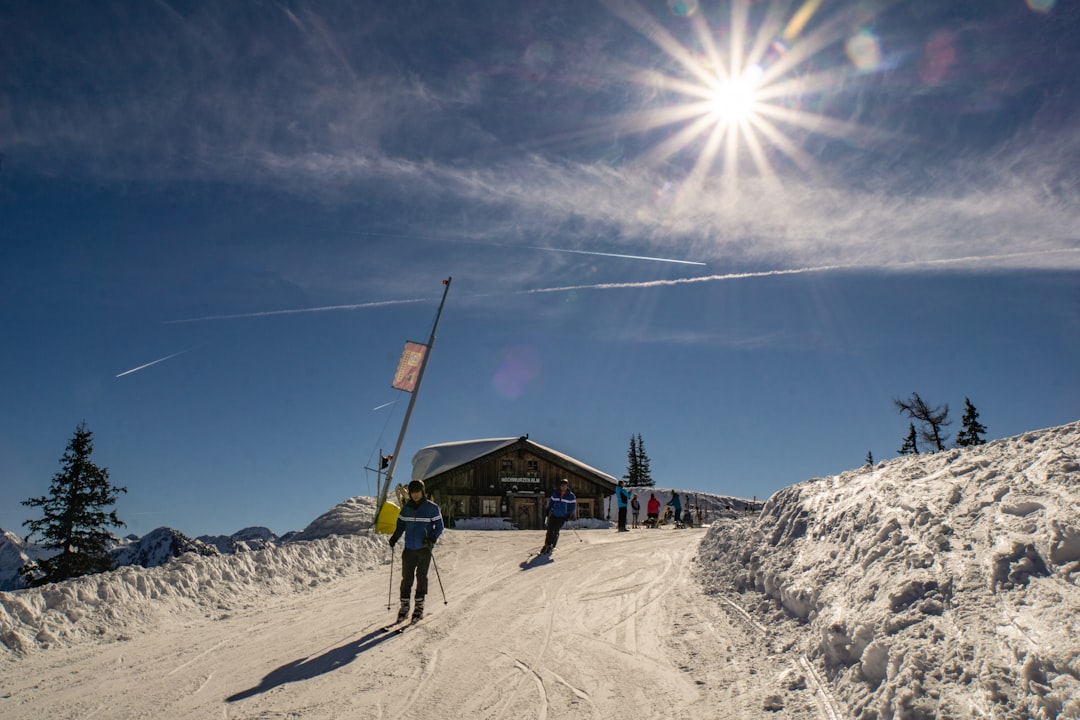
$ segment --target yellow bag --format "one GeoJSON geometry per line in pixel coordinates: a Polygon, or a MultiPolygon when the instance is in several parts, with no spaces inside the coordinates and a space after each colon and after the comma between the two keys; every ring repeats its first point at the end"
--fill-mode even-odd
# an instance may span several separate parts
{"type": "Polygon", "coordinates": [[[396,524],[400,511],[400,507],[391,501],[387,499],[378,513],[376,521],[376,532],[382,534],[389,535],[393,534],[396,529],[396,524]]]}

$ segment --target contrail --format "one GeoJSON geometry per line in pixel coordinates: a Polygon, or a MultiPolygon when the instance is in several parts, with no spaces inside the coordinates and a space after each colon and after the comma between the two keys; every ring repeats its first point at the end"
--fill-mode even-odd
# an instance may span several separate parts
{"type": "Polygon", "coordinates": [[[646,288],[728,280],[815,273],[843,270],[895,270],[916,267],[1006,260],[1021,257],[1080,252],[1080,248],[1064,248],[1060,249],[1030,251],[984,256],[970,256],[932,260],[922,260],[888,264],[845,264],[825,265],[800,268],[701,276],[699,277],[637,282],[618,282],[544,288],[520,291],[511,294],[522,295],[592,289],[615,289],[646,288]]]}
{"type": "Polygon", "coordinates": [[[429,302],[431,298],[415,298],[410,299],[379,301],[364,303],[281,310],[199,317],[165,321],[164,324],[172,324],[189,323],[218,320],[236,319],[295,314],[359,309],[404,304],[410,304],[422,302],[429,302]]]}
{"type": "Polygon", "coordinates": [[[373,408],[372,407],[372,411],[376,411],[394,404],[398,401],[394,400],[396,401],[391,401],[377,406],[373,408]]]}
{"type": "MultiPolygon", "coordinates": [[[[609,257],[700,266],[707,266],[705,262],[645,256],[547,247],[488,242],[483,240],[456,238],[458,242],[462,242],[489,247],[497,247],[515,249],[530,249],[542,251],[560,252],[609,257]]],[[[343,229],[337,229],[332,232],[336,232],[355,235],[404,239],[432,240],[438,242],[445,242],[450,238],[419,234],[406,234],[359,230],[343,229]]]]}
{"type": "Polygon", "coordinates": [[[532,246],[505,246],[508,247],[519,247],[537,250],[609,257],[672,263],[699,266],[707,266],[705,262],[694,261],[675,259],[612,253],[546,247],[532,246]]]}
{"type": "MultiPolygon", "coordinates": [[[[709,275],[696,277],[636,282],[614,282],[541,288],[501,293],[485,293],[465,296],[469,299],[587,290],[648,288],[730,280],[818,273],[840,270],[867,270],[886,271],[920,267],[988,262],[1026,257],[1080,252],[1080,248],[1062,248],[980,256],[969,256],[931,260],[921,260],[888,264],[837,264],[788,269],[709,275]]],[[[190,323],[207,321],[358,309],[425,302],[432,302],[431,297],[282,310],[212,316],[166,321],[166,324],[190,323]]],[[[586,252],[582,251],[563,250],[563,252],[586,252]]],[[[133,372],[151,364],[127,372],[133,372]]]]}
{"type": "Polygon", "coordinates": [[[840,269],[850,269],[858,266],[850,265],[832,265],[806,268],[712,275],[690,278],[683,278],[637,282],[618,282],[544,288],[540,288],[512,293],[522,295],[590,289],[615,289],[646,288],[726,280],[823,272],[840,269]]]}
{"type": "Polygon", "coordinates": [[[150,362],[123,372],[115,376],[117,379],[124,376],[152,366],[190,351],[191,347],[187,349],[150,362]]]}

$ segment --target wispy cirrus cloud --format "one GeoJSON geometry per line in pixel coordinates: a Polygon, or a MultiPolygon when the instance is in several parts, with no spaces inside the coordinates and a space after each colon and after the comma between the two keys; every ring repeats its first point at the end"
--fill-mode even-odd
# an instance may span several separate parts
{"type": "MultiPolygon", "coordinates": [[[[16,71],[4,87],[0,127],[13,163],[24,172],[76,172],[94,181],[217,182],[342,204],[460,207],[465,212],[439,220],[442,235],[588,253],[679,258],[732,268],[795,268],[840,265],[916,267],[923,263],[1009,256],[1016,265],[1042,267],[1048,254],[1079,247],[1080,189],[1070,178],[1080,150],[1080,134],[1067,123],[1020,124],[978,151],[967,149],[948,157],[933,157],[909,128],[891,148],[864,148],[817,159],[814,174],[778,172],[776,177],[746,176],[734,188],[715,175],[687,185],[677,160],[651,166],[567,150],[578,146],[529,142],[537,131],[558,137],[579,123],[594,139],[605,131],[603,120],[575,111],[639,80],[618,76],[619,54],[591,49],[577,54],[544,36],[469,48],[468,53],[424,54],[421,41],[450,42],[437,29],[499,31],[433,13],[406,27],[389,10],[338,3],[260,6],[241,18],[230,4],[205,3],[185,13],[161,0],[143,14],[128,14],[120,4],[85,5],[79,29],[40,31],[33,17],[8,18],[12,41],[5,52],[16,71]],[[544,101],[547,116],[531,117],[512,103],[544,101]],[[928,154],[925,164],[896,160],[915,153],[928,154]],[[417,52],[404,57],[399,47],[410,42],[417,52]]],[[[606,38],[635,40],[630,29],[609,13],[606,38]]],[[[859,77],[843,78],[843,92],[859,98],[859,77]]],[[[1055,266],[1077,267],[1074,253],[1055,255],[1055,266]]],[[[1015,96],[1027,90],[1019,72],[1006,89],[1015,96]]],[[[620,90],[628,102],[645,103],[648,87],[636,95],[620,90]]],[[[918,88],[923,94],[947,91],[939,85],[918,88]]]]}

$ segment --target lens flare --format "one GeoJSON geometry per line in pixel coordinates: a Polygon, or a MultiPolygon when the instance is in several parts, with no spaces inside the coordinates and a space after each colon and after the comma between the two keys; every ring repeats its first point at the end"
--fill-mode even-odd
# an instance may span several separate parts
{"type": "Polygon", "coordinates": [[[521,396],[540,373],[543,365],[540,353],[533,347],[526,345],[515,345],[506,352],[503,363],[496,371],[493,381],[494,387],[504,397],[512,400],[521,396]]]}
{"type": "Polygon", "coordinates": [[[1026,3],[1029,8],[1035,12],[1043,14],[1047,14],[1051,12],[1056,4],[1056,0],[1026,0],[1026,3]]]}
{"type": "Polygon", "coordinates": [[[862,30],[849,38],[845,44],[846,55],[856,69],[862,72],[871,72],[881,67],[882,57],[880,45],[876,36],[868,30],[862,30]]]}

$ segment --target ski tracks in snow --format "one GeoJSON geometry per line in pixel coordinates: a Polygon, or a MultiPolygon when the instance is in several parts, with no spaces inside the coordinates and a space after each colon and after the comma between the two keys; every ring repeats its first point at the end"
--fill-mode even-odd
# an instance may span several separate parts
{"type": "Polygon", "coordinates": [[[436,550],[442,583],[431,573],[425,621],[401,634],[379,630],[387,623],[388,566],[334,578],[314,589],[219,613],[180,615],[153,631],[118,642],[39,653],[15,664],[18,675],[4,680],[12,695],[1,705],[6,719],[101,716],[103,706],[118,720],[143,717],[252,719],[302,717],[306,720],[358,717],[386,720],[420,720],[438,715],[489,720],[518,720],[522,718],[740,720],[757,718],[811,720],[815,717],[813,689],[787,692],[781,714],[763,709],[762,697],[779,693],[777,675],[796,659],[772,654],[766,638],[694,581],[694,557],[705,530],[588,531],[560,547],[557,561],[521,570],[520,559],[541,541],[541,532],[448,531],[436,550]]]}

